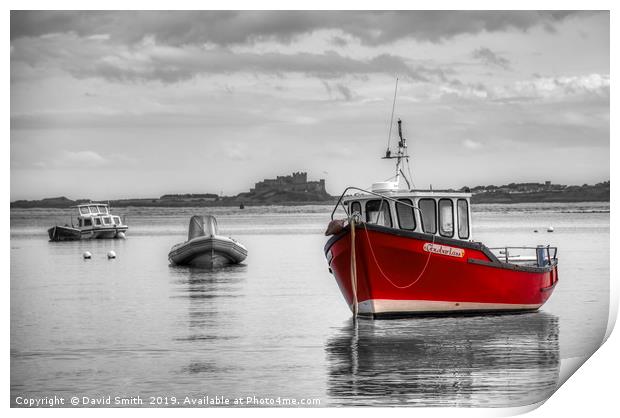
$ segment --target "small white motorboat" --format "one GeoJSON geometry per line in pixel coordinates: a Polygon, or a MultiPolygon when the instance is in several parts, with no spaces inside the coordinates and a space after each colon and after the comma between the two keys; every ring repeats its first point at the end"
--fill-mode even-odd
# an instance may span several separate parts
{"type": "Polygon", "coordinates": [[[237,264],[243,261],[247,256],[247,250],[242,244],[231,238],[218,235],[217,221],[214,216],[209,215],[205,216],[193,216],[190,220],[188,236],[188,241],[174,245],[171,249],[168,256],[169,261],[174,265],[184,265],[207,268],[219,267],[231,264],[237,264]]]}
{"type": "Polygon", "coordinates": [[[67,224],[63,226],[56,225],[48,229],[48,234],[51,241],[68,241],[92,239],[112,239],[117,238],[124,239],[129,227],[122,221],[120,216],[110,214],[109,204],[97,203],[92,202],[87,204],[83,204],[76,206],[78,212],[77,221],[77,225],[73,225],[73,218],[71,218],[71,227],[67,224]]]}

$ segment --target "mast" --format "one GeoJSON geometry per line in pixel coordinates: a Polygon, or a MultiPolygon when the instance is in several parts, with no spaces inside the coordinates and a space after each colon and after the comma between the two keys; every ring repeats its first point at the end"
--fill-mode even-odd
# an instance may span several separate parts
{"type": "Polygon", "coordinates": [[[385,155],[382,159],[396,159],[395,176],[395,183],[398,185],[400,182],[401,174],[407,185],[409,189],[411,187],[410,182],[407,178],[402,169],[403,163],[403,159],[408,160],[409,156],[407,153],[407,144],[405,139],[402,134],[402,122],[400,118],[397,120],[398,126],[398,132],[399,138],[397,154],[393,155],[388,147],[385,155]]]}
{"type": "Polygon", "coordinates": [[[412,179],[408,179],[402,169],[403,165],[403,159],[405,159],[408,164],[410,178],[412,176],[410,171],[409,160],[409,156],[407,153],[407,147],[406,140],[402,134],[402,122],[400,118],[398,120],[398,132],[399,138],[397,155],[392,155],[390,148],[390,144],[393,122],[396,100],[398,85],[398,77],[396,77],[395,89],[389,128],[387,147],[384,159],[397,159],[393,184],[399,189],[401,175],[407,184],[407,188],[411,190],[411,183],[412,179]]]}

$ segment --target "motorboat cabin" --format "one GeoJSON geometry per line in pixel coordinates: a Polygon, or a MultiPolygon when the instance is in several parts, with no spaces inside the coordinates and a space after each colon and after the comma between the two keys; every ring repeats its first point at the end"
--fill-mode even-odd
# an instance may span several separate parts
{"type": "Polygon", "coordinates": [[[371,194],[357,194],[343,198],[343,204],[348,215],[359,214],[360,220],[364,222],[407,231],[431,234],[446,238],[451,238],[468,241],[472,239],[470,205],[471,194],[459,192],[419,191],[401,191],[386,192],[380,189],[372,188],[373,192],[382,193],[382,196],[371,194]]]}
{"type": "Polygon", "coordinates": [[[71,225],[57,226],[48,229],[48,234],[51,241],[66,241],[88,239],[101,239],[124,238],[128,228],[121,219],[120,216],[111,214],[108,204],[98,203],[90,203],[77,205],[77,226],[71,218],[71,225]]]}
{"type": "Polygon", "coordinates": [[[78,205],[78,228],[87,227],[100,227],[102,228],[119,227],[123,225],[120,216],[110,214],[108,205],[104,204],[86,204],[82,205],[78,205]]]}

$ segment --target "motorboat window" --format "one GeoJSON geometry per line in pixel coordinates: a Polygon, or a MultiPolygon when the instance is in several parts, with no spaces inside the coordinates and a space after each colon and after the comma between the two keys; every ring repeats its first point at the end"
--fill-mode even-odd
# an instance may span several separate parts
{"type": "Polygon", "coordinates": [[[350,213],[351,215],[356,212],[360,214],[360,215],[362,214],[362,210],[360,202],[356,201],[355,201],[351,203],[350,208],[351,208],[350,213]]]}
{"type": "Polygon", "coordinates": [[[469,216],[468,203],[466,199],[457,199],[457,210],[458,228],[458,232],[459,238],[464,239],[469,238],[469,216]]]}
{"type": "Polygon", "coordinates": [[[81,227],[82,227],[83,222],[82,219],[78,219],[78,226],[81,227]]]}
{"type": "Polygon", "coordinates": [[[99,211],[99,213],[106,214],[108,214],[108,208],[104,205],[98,205],[97,207],[99,211]]]}
{"type": "Polygon", "coordinates": [[[99,212],[97,206],[89,206],[90,212],[92,214],[99,214],[99,212]]]}
{"type": "Polygon", "coordinates": [[[112,218],[115,225],[120,225],[121,223],[120,218],[117,216],[113,216],[112,218]]]}
{"type": "Polygon", "coordinates": [[[86,215],[90,214],[89,208],[87,207],[79,207],[79,211],[81,215],[86,215]]]}
{"type": "Polygon", "coordinates": [[[396,210],[399,226],[402,229],[411,231],[416,229],[416,223],[412,200],[408,199],[398,199],[398,201],[396,204],[396,210]]]}
{"type": "Polygon", "coordinates": [[[89,218],[87,218],[83,220],[83,226],[92,226],[92,220],[89,218]]]}
{"type": "Polygon", "coordinates": [[[453,203],[451,199],[439,199],[439,232],[441,236],[448,237],[454,237],[454,224],[453,203]]]}
{"type": "Polygon", "coordinates": [[[100,226],[101,224],[101,218],[97,217],[92,219],[94,219],[94,221],[95,225],[100,226]]]}
{"type": "Polygon", "coordinates": [[[103,223],[105,225],[110,225],[112,224],[112,220],[111,217],[107,216],[106,217],[102,217],[103,223]]]}
{"type": "Polygon", "coordinates": [[[437,233],[437,226],[436,203],[435,199],[424,198],[419,200],[418,206],[421,212],[422,221],[422,225],[425,232],[433,234],[437,233]]]}
{"type": "Polygon", "coordinates": [[[391,227],[392,223],[390,212],[390,206],[388,201],[383,199],[381,200],[370,200],[366,202],[366,221],[369,223],[373,223],[384,226],[391,227]]]}

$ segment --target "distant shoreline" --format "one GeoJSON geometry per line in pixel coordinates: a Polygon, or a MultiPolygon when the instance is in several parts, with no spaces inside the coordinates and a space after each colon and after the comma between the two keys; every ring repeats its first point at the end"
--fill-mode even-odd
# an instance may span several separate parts
{"type": "MultiPolygon", "coordinates": [[[[338,201],[338,196],[332,196],[326,193],[321,182],[321,190],[270,190],[257,192],[253,188],[250,193],[242,193],[236,196],[220,196],[213,194],[191,194],[165,195],[158,198],[148,198],[105,200],[99,202],[109,202],[112,207],[235,207],[250,206],[290,206],[334,204],[338,201]]],[[[547,183],[512,183],[501,186],[477,186],[473,188],[464,187],[458,190],[435,190],[435,192],[467,192],[472,194],[471,203],[485,203],[511,204],[516,203],[568,203],[591,202],[610,202],[610,180],[593,185],[571,186],[547,183]]],[[[89,198],[73,200],[63,196],[36,200],[18,200],[10,203],[10,208],[69,208],[80,204],[92,202],[89,198]]]]}
{"type": "MultiPolygon", "coordinates": [[[[494,193],[482,193],[472,195],[472,204],[508,204],[531,203],[565,203],[610,202],[609,194],[585,194],[578,196],[560,193],[530,193],[516,194],[494,193]]],[[[109,200],[111,207],[159,207],[164,208],[187,207],[239,207],[242,202],[234,201],[195,202],[181,201],[167,201],[163,202],[155,199],[129,199],[125,200],[109,200]]],[[[50,199],[44,200],[21,201],[11,202],[10,208],[23,209],[31,208],[43,209],[47,208],[60,209],[74,207],[83,201],[78,201],[50,199]]],[[[245,202],[244,207],[263,206],[295,206],[318,205],[335,205],[338,200],[337,196],[332,199],[317,201],[245,202]]]]}

